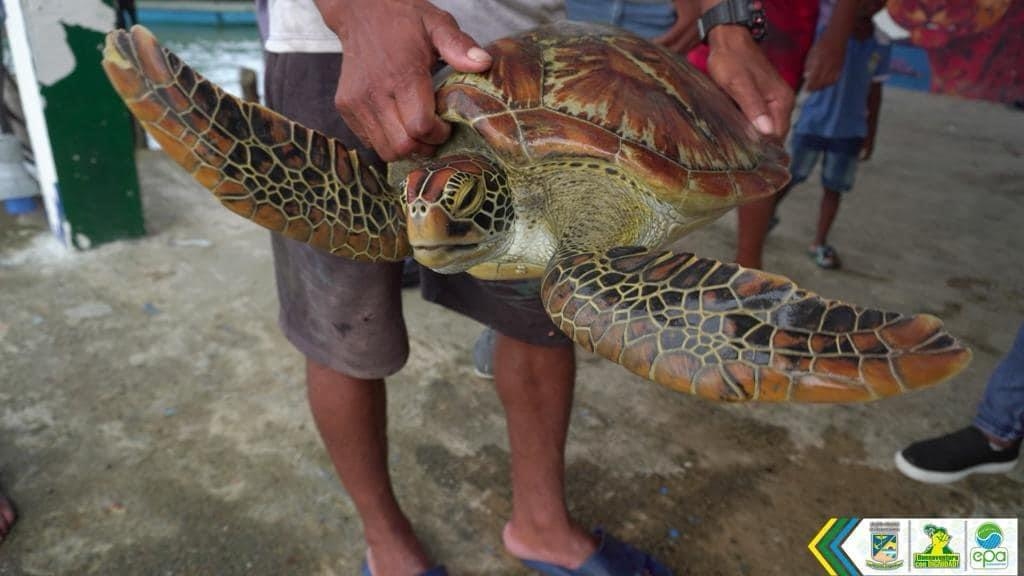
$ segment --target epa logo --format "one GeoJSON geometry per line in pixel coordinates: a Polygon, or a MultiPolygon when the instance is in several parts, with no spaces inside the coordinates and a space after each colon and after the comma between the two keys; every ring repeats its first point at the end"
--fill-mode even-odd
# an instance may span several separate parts
{"type": "Polygon", "coordinates": [[[1003,534],[998,525],[992,522],[987,522],[980,525],[975,532],[975,540],[979,547],[972,548],[970,555],[970,564],[973,569],[1000,569],[1008,567],[1008,553],[1006,548],[1000,546],[1003,541],[1003,534]]]}

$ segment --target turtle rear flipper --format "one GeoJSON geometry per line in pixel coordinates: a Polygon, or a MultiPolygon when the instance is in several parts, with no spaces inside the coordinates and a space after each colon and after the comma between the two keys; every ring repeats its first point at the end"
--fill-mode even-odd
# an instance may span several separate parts
{"type": "Polygon", "coordinates": [[[542,295],[547,310],[557,325],[580,345],[664,386],[716,400],[739,401],[851,402],[877,399],[936,384],[958,373],[969,361],[971,353],[944,330],[941,321],[930,315],[905,316],[827,300],[798,287],[784,277],[683,253],[654,252],[642,247],[621,247],[602,252],[563,250],[553,260],[543,280],[542,295]]]}
{"type": "Polygon", "coordinates": [[[336,254],[363,261],[400,260],[411,253],[405,232],[404,207],[400,197],[356,151],[347,150],[340,142],[294,122],[258,104],[241,101],[202,77],[161,46],[148,30],[136,25],[130,32],[115,31],[108,34],[102,64],[116,91],[165,152],[215,195],[229,209],[269,229],[336,254]]]}

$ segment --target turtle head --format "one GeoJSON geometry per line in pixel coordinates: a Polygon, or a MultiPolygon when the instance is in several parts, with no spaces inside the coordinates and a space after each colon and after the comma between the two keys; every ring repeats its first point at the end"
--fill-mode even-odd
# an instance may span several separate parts
{"type": "Polygon", "coordinates": [[[515,216],[505,170],[484,156],[466,154],[438,158],[410,172],[404,183],[404,194],[407,204],[407,232],[417,261],[442,273],[460,272],[500,255],[508,246],[515,216]]]}

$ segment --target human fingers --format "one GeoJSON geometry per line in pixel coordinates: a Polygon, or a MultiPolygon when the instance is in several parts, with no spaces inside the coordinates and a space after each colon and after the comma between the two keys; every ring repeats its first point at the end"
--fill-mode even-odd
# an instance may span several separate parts
{"type": "Polygon", "coordinates": [[[447,126],[435,127],[433,121],[441,122],[434,114],[432,86],[425,70],[423,80],[429,87],[429,94],[423,94],[421,87],[418,93],[410,92],[402,98],[404,105],[417,112],[400,112],[396,100],[394,84],[359,65],[361,61],[353,59],[349,64],[343,66],[335,98],[336,107],[348,126],[364,145],[375,150],[383,160],[392,161],[414,154],[430,154],[433,150],[432,144],[447,135],[447,126]],[[419,141],[410,133],[425,134],[425,141],[419,141]],[[427,103],[417,102],[407,102],[427,98],[427,103]],[[407,127],[406,118],[411,127],[407,127]],[[437,130],[443,131],[439,136],[437,130]]]}
{"type": "Polygon", "coordinates": [[[335,96],[335,107],[348,127],[364,145],[377,151],[390,154],[389,142],[376,110],[384,105],[373,105],[372,100],[381,96],[381,91],[370,91],[367,82],[358,71],[356,66],[343,66],[335,96]]]}
{"type": "Polygon", "coordinates": [[[676,18],[672,27],[663,35],[656,37],[653,41],[668,48],[677,53],[684,54],[695,47],[700,41],[697,25],[697,21],[700,15],[700,4],[691,0],[675,0],[674,5],[676,18]]]}
{"type": "Polygon", "coordinates": [[[383,146],[373,148],[383,161],[390,162],[413,156],[429,156],[434,152],[435,146],[419,141],[411,136],[402,121],[397,102],[393,95],[375,103],[377,110],[377,118],[381,128],[382,135],[386,142],[383,146]]]}
{"type": "Polygon", "coordinates": [[[654,42],[661,45],[678,54],[685,54],[699,43],[699,37],[695,26],[685,26],[678,24],[662,35],[653,39],[654,42]]]}
{"type": "Polygon", "coordinates": [[[759,79],[759,89],[767,105],[773,126],[772,135],[784,138],[790,129],[791,118],[795,103],[795,95],[792,89],[773,68],[762,70],[759,79]]]}
{"type": "Polygon", "coordinates": [[[396,92],[395,99],[400,120],[407,134],[416,141],[431,146],[437,146],[446,141],[450,133],[450,126],[436,114],[436,103],[433,85],[431,78],[425,74],[416,78],[412,78],[404,87],[396,92]]]}
{"type": "Polygon", "coordinates": [[[481,72],[487,70],[492,62],[492,57],[475,42],[469,35],[462,32],[454,18],[446,12],[439,10],[424,16],[423,20],[424,28],[440,57],[455,69],[461,72],[481,72]]]}
{"type": "Polygon", "coordinates": [[[775,133],[775,124],[769,112],[768,106],[761,94],[750,70],[742,65],[738,66],[731,63],[716,64],[713,54],[709,59],[708,66],[712,78],[736,103],[745,115],[760,133],[767,135],[775,133]]]}
{"type": "Polygon", "coordinates": [[[655,43],[661,45],[673,51],[677,52],[679,51],[683,35],[685,30],[681,23],[677,21],[672,27],[663,34],[651,39],[655,43]]]}

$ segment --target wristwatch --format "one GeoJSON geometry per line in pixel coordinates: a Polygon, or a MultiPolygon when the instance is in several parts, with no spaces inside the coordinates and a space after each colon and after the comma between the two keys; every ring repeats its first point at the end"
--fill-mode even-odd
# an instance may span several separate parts
{"type": "Polygon", "coordinates": [[[715,26],[725,24],[737,24],[745,26],[749,29],[754,40],[759,41],[763,39],[766,33],[766,17],[762,2],[758,0],[724,0],[702,14],[698,20],[698,29],[701,41],[705,43],[709,31],[715,26]]]}

